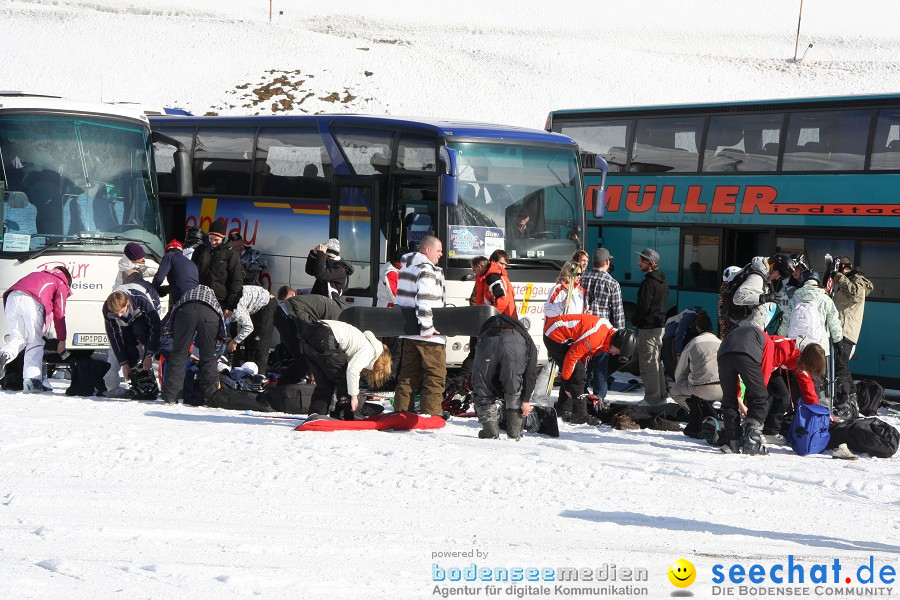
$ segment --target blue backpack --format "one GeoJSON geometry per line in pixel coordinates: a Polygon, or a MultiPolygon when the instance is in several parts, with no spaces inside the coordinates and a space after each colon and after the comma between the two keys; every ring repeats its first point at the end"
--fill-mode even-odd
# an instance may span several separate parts
{"type": "Polygon", "coordinates": [[[787,442],[796,454],[803,456],[820,453],[826,449],[830,438],[829,428],[830,424],[830,411],[820,404],[800,404],[795,413],[787,437],[787,442]]]}

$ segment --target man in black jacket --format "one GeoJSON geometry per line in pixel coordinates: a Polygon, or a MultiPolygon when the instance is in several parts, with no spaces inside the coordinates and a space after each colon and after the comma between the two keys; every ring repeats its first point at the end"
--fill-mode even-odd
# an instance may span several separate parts
{"type": "Polygon", "coordinates": [[[349,278],[355,269],[349,264],[340,259],[340,241],[333,237],[324,244],[318,246],[310,251],[305,267],[305,272],[315,278],[315,282],[312,288],[312,293],[320,295],[336,300],[340,300],[349,284],[349,278]]]}
{"type": "Polygon", "coordinates": [[[518,319],[501,314],[488,319],[482,327],[472,368],[472,379],[475,409],[483,428],[479,434],[480,438],[494,439],[499,437],[499,413],[496,400],[502,398],[505,408],[507,438],[517,440],[521,438],[523,417],[527,417],[532,410],[530,400],[535,386],[537,350],[528,332],[518,319]]]}
{"type": "Polygon", "coordinates": [[[645,278],[639,288],[637,298],[637,308],[631,323],[638,329],[638,352],[640,373],[645,391],[644,402],[651,406],[661,406],[665,404],[667,397],[665,378],[665,372],[660,361],[662,342],[666,317],[669,291],[664,274],[658,267],[660,256],[652,247],[639,252],[639,269],[645,273],[645,278]]]}
{"type": "Polygon", "coordinates": [[[213,291],[225,317],[229,318],[236,307],[242,295],[243,277],[239,256],[229,245],[223,243],[225,237],[226,225],[224,220],[218,219],[211,224],[208,234],[209,246],[198,246],[190,258],[198,267],[200,284],[208,287],[213,291]]]}

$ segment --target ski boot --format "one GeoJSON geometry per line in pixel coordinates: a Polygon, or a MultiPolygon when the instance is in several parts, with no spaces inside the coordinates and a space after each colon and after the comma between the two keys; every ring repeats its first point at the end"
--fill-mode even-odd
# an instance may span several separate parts
{"type": "Polygon", "coordinates": [[[845,397],[835,401],[832,411],[834,415],[842,420],[851,420],[859,417],[859,411],[857,399],[857,395],[854,392],[845,397]]]}
{"type": "Polygon", "coordinates": [[[478,434],[479,439],[499,439],[499,432],[498,421],[486,421],[482,423],[482,430],[478,434]]]}
{"type": "Polygon", "coordinates": [[[52,387],[45,381],[40,378],[33,378],[23,380],[23,391],[27,393],[39,393],[52,391],[52,387]]]}
{"type": "Polygon", "coordinates": [[[11,357],[7,353],[3,352],[4,353],[0,353],[0,379],[3,379],[5,376],[6,366],[9,361],[10,363],[11,357]]]}
{"type": "Polygon", "coordinates": [[[559,419],[566,423],[570,423],[572,418],[572,412],[570,411],[560,411],[558,414],[559,419]]]}
{"type": "Polygon", "coordinates": [[[508,439],[519,441],[522,436],[522,417],[519,409],[507,409],[505,413],[506,417],[506,430],[508,439]]]}
{"type": "Polygon", "coordinates": [[[754,455],[767,455],[768,451],[765,445],[765,441],[758,424],[754,421],[750,421],[745,424],[744,431],[741,441],[741,450],[743,454],[754,455]]]}
{"type": "Polygon", "coordinates": [[[741,444],[739,440],[732,440],[726,444],[722,445],[720,449],[723,454],[741,454],[741,444]]]}
{"type": "Polygon", "coordinates": [[[588,424],[592,426],[596,426],[600,424],[600,420],[593,416],[587,413],[587,406],[588,398],[593,396],[587,394],[580,394],[574,401],[572,416],[568,423],[575,425],[582,424],[588,424]]]}

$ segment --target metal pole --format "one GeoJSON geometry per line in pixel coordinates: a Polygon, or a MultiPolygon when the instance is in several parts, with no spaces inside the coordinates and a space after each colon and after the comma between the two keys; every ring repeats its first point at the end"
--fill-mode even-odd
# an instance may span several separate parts
{"type": "Polygon", "coordinates": [[[800,0],[800,5],[798,19],[797,35],[796,36],[795,48],[794,61],[797,62],[797,57],[799,45],[800,26],[802,17],[803,0],[800,0]]]}
{"type": "MultiPolygon", "coordinates": [[[[273,0],[269,0],[269,21],[271,24],[272,20],[272,10],[273,0]]],[[[796,59],[796,49],[795,51],[795,61],[796,59]]],[[[802,0],[801,1],[801,8],[802,6],[802,0]]]]}

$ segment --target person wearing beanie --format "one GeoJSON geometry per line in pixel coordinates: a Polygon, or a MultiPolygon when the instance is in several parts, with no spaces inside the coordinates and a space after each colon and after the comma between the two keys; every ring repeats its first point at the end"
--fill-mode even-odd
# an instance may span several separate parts
{"type": "Polygon", "coordinates": [[[340,259],[340,243],[338,239],[332,238],[311,250],[307,259],[305,269],[306,273],[314,277],[315,281],[311,293],[325,296],[337,300],[341,298],[349,283],[349,277],[355,271],[351,265],[340,259]]]}
{"type": "Polygon", "coordinates": [[[197,246],[190,259],[198,266],[200,284],[208,287],[213,291],[225,317],[229,318],[238,305],[242,294],[243,282],[243,275],[239,257],[229,244],[223,243],[226,235],[226,223],[222,218],[211,223],[207,236],[210,245],[197,246]]]}
{"type": "Polygon", "coordinates": [[[199,274],[196,264],[183,254],[181,245],[177,240],[173,240],[166,246],[166,252],[152,281],[153,288],[162,296],[169,295],[169,306],[174,306],[186,292],[199,285],[199,274]],[[163,281],[167,281],[168,285],[163,285],[163,281]]]}
{"type": "Polygon", "coordinates": [[[125,275],[137,272],[143,278],[148,278],[153,276],[157,273],[157,268],[146,264],[146,253],[143,247],[139,244],[135,242],[130,242],[125,246],[123,257],[119,260],[117,276],[115,282],[114,287],[122,285],[125,275]]]}

